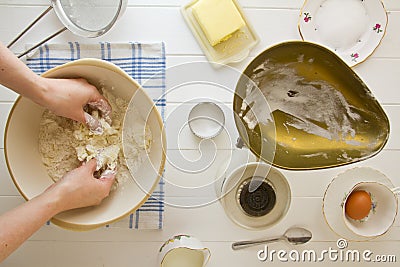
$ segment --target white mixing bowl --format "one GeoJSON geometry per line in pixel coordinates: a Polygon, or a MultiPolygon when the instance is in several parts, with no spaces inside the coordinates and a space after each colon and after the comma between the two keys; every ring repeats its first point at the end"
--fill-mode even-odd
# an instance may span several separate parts
{"type": "MultiPolygon", "coordinates": [[[[118,67],[105,61],[94,59],[82,59],[54,68],[43,74],[44,77],[60,78],[81,77],[86,79],[92,84],[99,88],[101,82],[107,87],[114,87],[114,94],[129,101],[135,93],[134,103],[136,108],[151,129],[153,140],[148,156],[134,176],[134,179],[130,179],[116,189],[98,206],[72,210],[58,214],[52,219],[53,223],[64,228],[81,231],[93,229],[113,222],[129,214],[139,208],[148,198],[158,183],[163,171],[165,163],[165,157],[166,140],[161,117],[152,100],[132,78],[118,67]]],[[[42,192],[54,182],[47,173],[44,165],[41,160],[38,144],[39,125],[44,108],[23,97],[19,97],[12,108],[7,122],[5,134],[5,154],[8,169],[15,184],[22,196],[28,201],[42,192]]]]}

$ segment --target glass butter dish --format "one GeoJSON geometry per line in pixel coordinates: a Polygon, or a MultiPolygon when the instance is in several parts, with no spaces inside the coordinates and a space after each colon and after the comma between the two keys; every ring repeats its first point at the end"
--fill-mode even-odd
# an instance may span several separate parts
{"type": "Polygon", "coordinates": [[[236,0],[195,0],[182,7],[182,14],[193,34],[199,43],[208,59],[212,63],[220,63],[212,65],[217,68],[220,64],[235,63],[244,60],[249,54],[251,49],[259,42],[259,38],[246,18],[240,6],[236,0]]]}

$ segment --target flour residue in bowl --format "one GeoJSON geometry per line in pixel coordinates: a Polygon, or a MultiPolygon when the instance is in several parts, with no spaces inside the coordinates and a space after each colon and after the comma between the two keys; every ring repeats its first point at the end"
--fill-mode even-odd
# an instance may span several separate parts
{"type": "Polygon", "coordinates": [[[130,167],[133,174],[144,160],[151,146],[152,136],[151,131],[136,109],[133,111],[137,113],[135,124],[142,127],[135,127],[129,135],[129,140],[125,140],[127,153],[124,154],[122,148],[122,131],[123,117],[128,105],[127,101],[114,95],[112,89],[102,88],[103,94],[110,104],[112,108],[112,121],[111,125],[101,118],[96,110],[91,112],[91,115],[99,119],[103,129],[103,133],[99,135],[94,134],[84,125],[66,118],[60,117],[47,110],[43,114],[40,124],[39,141],[39,149],[43,162],[50,177],[55,181],[61,179],[66,173],[79,166],[84,162],[93,158],[97,158],[97,170],[112,169],[117,169],[116,182],[113,189],[119,184],[123,184],[126,180],[130,178],[130,173],[126,164],[126,160],[134,163],[130,167]]]}
{"type": "MultiPolygon", "coordinates": [[[[310,81],[299,75],[294,65],[290,63],[286,64],[280,63],[265,62],[255,69],[251,78],[254,84],[249,83],[246,92],[246,96],[243,102],[242,112],[251,107],[251,111],[243,115],[243,119],[251,130],[259,123],[266,123],[270,120],[268,114],[279,111],[284,113],[291,118],[285,121],[286,130],[290,126],[299,130],[331,140],[344,140],[354,138],[356,132],[353,126],[355,122],[361,119],[360,115],[354,111],[341,92],[329,83],[323,80],[316,80],[310,81]],[[260,90],[268,103],[264,99],[260,99],[260,90]],[[266,110],[266,105],[270,106],[266,110]]],[[[301,57],[298,61],[302,61],[301,57]]]]}

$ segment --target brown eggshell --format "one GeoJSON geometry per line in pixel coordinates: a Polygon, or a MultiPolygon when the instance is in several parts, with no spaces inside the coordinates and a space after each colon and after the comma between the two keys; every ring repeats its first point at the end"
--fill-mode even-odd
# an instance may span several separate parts
{"type": "Polygon", "coordinates": [[[354,191],[349,195],[345,204],[345,211],[348,217],[355,220],[360,220],[366,217],[369,213],[371,209],[372,203],[370,195],[368,192],[362,190],[358,191],[354,191]]]}

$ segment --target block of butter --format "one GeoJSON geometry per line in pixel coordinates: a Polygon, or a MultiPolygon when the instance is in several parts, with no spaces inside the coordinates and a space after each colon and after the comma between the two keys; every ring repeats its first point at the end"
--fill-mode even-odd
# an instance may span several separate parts
{"type": "Polygon", "coordinates": [[[220,43],[229,39],[232,35],[235,32],[241,28],[246,25],[240,13],[236,7],[232,0],[199,0],[192,8],[192,12],[197,21],[211,45],[214,46],[220,43]]]}

